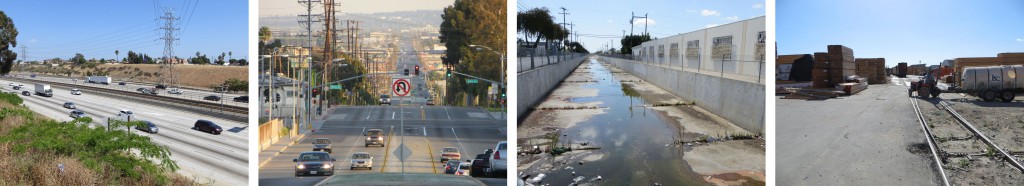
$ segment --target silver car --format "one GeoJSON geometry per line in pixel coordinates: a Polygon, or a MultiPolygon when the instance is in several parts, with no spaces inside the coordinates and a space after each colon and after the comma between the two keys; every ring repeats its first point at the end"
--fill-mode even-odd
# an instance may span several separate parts
{"type": "Polygon", "coordinates": [[[355,152],[351,157],[351,163],[350,170],[354,170],[358,168],[365,168],[369,170],[372,170],[373,164],[373,158],[369,153],[365,152],[355,152]]]}
{"type": "Polygon", "coordinates": [[[76,107],[75,103],[71,102],[65,102],[63,105],[64,108],[72,109],[76,109],[76,107]]]}

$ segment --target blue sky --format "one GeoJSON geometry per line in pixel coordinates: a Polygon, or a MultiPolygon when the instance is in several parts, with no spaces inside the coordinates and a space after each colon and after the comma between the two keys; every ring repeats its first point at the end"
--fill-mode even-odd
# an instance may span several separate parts
{"type": "MultiPolygon", "coordinates": [[[[537,7],[547,7],[551,12],[556,22],[561,23],[563,19],[560,7],[566,7],[568,14],[565,19],[574,24],[573,29],[581,35],[579,38],[587,49],[593,52],[599,50],[606,50],[606,45],[610,42],[617,48],[621,48],[620,40],[624,29],[627,35],[630,31],[630,13],[634,12],[640,16],[647,14],[650,20],[647,28],[653,37],[661,38],[702,29],[709,26],[720,25],[737,21],[765,15],[764,0],[735,0],[719,1],[697,0],[646,0],[642,1],[598,0],[554,1],[542,0],[519,0],[517,4],[518,11],[523,11],[537,7]]],[[[643,20],[636,20],[633,32],[638,35],[644,31],[643,20]]]]}
{"type": "MultiPolygon", "coordinates": [[[[51,59],[57,57],[65,59],[73,57],[75,53],[83,53],[86,58],[107,59],[115,58],[114,49],[120,50],[119,58],[124,58],[129,50],[148,54],[153,57],[163,56],[163,30],[158,30],[164,23],[156,18],[163,15],[163,8],[173,8],[175,17],[180,17],[179,38],[174,48],[176,56],[188,58],[198,51],[212,57],[231,51],[236,59],[245,58],[248,54],[248,1],[234,0],[200,1],[196,0],[182,1],[159,0],[155,1],[122,0],[112,1],[77,1],[69,0],[47,1],[31,1],[0,1],[0,9],[12,18],[18,31],[18,47],[27,46],[29,60],[51,59]]],[[[22,59],[20,47],[14,50],[19,53],[18,59],[22,59]]]]}
{"type": "Polygon", "coordinates": [[[886,58],[887,65],[892,66],[899,62],[937,64],[943,60],[961,57],[995,57],[997,53],[1008,52],[1024,52],[1024,1],[1014,0],[988,1],[983,2],[943,0],[934,1],[908,0],[895,1],[887,0],[827,1],[809,0],[805,1],[781,0],[776,2],[776,32],[779,54],[808,54],[827,51],[826,44],[840,44],[852,48],[856,58],[886,58]]]}

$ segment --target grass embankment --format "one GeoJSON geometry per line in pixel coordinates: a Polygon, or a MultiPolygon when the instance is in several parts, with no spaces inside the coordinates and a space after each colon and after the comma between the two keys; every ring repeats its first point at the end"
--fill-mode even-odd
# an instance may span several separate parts
{"type": "MultiPolygon", "coordinates": [[[[55,67],[51,66],[39,65],[20,66],[14,69],[16,71],[52,75],[79,77],[84,77],[94,75],[98,75],[111,76],[115,82],[126,81],[156,83],[160,82],[161,78],[169,77],[164,70],[162,70],[161,65],[155,64],[85,64],[81,65],[60,65],[55,67]]],[[[207,89],[218,87],[231,79],[244,80],[248,80],[248,70],[247,66],[192,65],[174,65],[174,71],[177,75],[176,77],[181,86],[207,89]]]]}
{"type": "Polygon", "coordinates": [[[154,144],[149,137],[139,135],[126,131],[123,125],[117,130],[108,131],[101,127],[89,128],[90,118],[83,118],[67,122],[59,122],[38,114],[21,105],[22,101],[16,94],[0,93],[0,185],[198,185],[195,181],[175,173],[177,166],[170,158],[170,152],[167,147],[154,144]]]}

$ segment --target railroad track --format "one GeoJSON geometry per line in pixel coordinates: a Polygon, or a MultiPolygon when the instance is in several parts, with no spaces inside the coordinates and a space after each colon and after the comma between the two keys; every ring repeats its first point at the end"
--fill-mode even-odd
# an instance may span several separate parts
{"type": "Polygon", "coordinates": [[[226,105],[222,105],[218,103],[209,102],[194,100],[190,100],[178,98],[145,94],[137,92],[128,91],[87,86],[82,86],[58,82],[54,82],[20,78],[11,78],[15,80],[34,83],[48,84],[55,87],[76,88],[83,90],[106,93],[117,96],[130,96],[142,100],[165,103],[169,103],[181,106],[191,107],[203,109],[216,110],[242,115],[248,115],[248,108],[238,106],[226,105]]]}
{"type": "MultiPolygon", "coordinates": [[[[1007,151],[1000,147],[991,140],[962,116],[945,101],[940,101],[943,110],[949,113],[954,119],[958,123],[972,133],[974,138],[978,139],[985,143],[989,148],[995,150],[1003,160],[1004,159],[1015,168],[1022,173],[1024,173],[1024,167],[1014,156],[1011,152],[1007,151]]],[[[932,155],[939,169],[945,185],[949,186],[950,183],[943,167],[943,159],[952,155],[957,155],[946,152],[939,148],[932,133],[928,123],[920,109],[917,97],[910,97],[911,101],[919,121],[927,137],[928,144],[931,149],[932,155]]]]}

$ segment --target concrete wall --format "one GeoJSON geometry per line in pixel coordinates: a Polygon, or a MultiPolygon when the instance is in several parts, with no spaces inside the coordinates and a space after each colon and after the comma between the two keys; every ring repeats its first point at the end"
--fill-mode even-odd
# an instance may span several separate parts
{"type": "MultiPolygon", "coordinates": [[[[756,83],[691,72],[638,61],[603,57],[601,59],[629,73],[684,99],[692,101],[698,106],[727,120],[753,133],[764,133],[765,124],[765,85],[756,83]]],[[[531,81],[522,81],[523,76],[519,76],[521,82],[533,82],[531,81]]],[[[523,100],[520,95],[520,104],[523,100]]],[[[520,94],[524,91],[521,87],[520,94]]]]}
{"type": "Polygon", "coordinates": [[[528,110],[542,100],[565,78],[587,58],[587,56],[582,56],[530,70],[518,73],[517,78],[518,85],[517,86],[517,113],[520,118],[525,118],[528,110]]]}
{"type": "Polygon", "coordinates": [[[766,16],[762,16],[704,29],[697,30],[686,33],[660,38],[645,42],[633,48],[633,53],[637,60],[649,63],[695,70],[721,72],[745,76],[763,77],[765,62],[764,57],[765,44],[766,16]],[[712,55],[715,46],[713,42],[714,38],[731,36],[731,43],[724,43],[723,46],[729,48],[730,53],[728,57],[712,55]],[[693,54],[687,54],[687,49],[694,48],[697,52],[693,54]],[[695,42],[699,45],[695,47],[688,46],[688,42],[695,42]],[[673,49],[673,45],[678,46],[673,49]]]}

